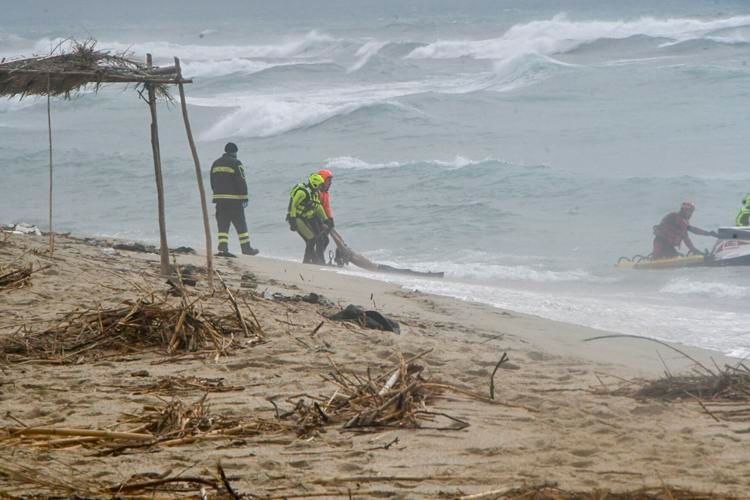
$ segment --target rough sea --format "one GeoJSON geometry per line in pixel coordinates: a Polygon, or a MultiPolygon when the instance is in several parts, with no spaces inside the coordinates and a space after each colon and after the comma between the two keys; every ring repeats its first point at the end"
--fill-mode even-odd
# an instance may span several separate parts
{"type": "MultiPolygon", "coordinates": [[[[742,198],[750,189],[750,4],[746,1],[465,0],[331,1],[119,1],[0,1],[0,58],[44,54],[67,37],[98,39],[100,49],[131,52],[137,59],[153,52],[157,64],[167,65],[178,55],[194,84],[187,86],[188,104],[205,172],[230,139],[240,145],[239,157],[247,167],[251,202],[247,212],[253,243],[266,256],[301,260],[302,242],[284,223],[289,189],[312,171],[325,167],[335,172],[332,196],[337,227],[351,246],[378,262],[447,272],[444,280],[376,276],[416,289],[481,302],[557,320],[706,347],[739,356],[750,355],[750,268],[625,271],[613,268],[619,256],[650,253],[653,225],[687,198],[698,205],[692,223],[707,230],[732,224],[742,198]]],[[[158,242],[148,109],[133,87],[112,86],[52,102],[55,161],[55,210],[57,231],[158,242]]],[[[27,222],[46,228],[47,164],[46,99],[0,100],[0,223],[27,222]]],[[[178,105],[159,107],[170,244],[202,248],[201,216],[192,163],[178,105]]],[[[711,248],[712,239],[694,236],[698,248],[711,248]]],[[[229,247],[238,250],[234,233],[229,247]]]]}

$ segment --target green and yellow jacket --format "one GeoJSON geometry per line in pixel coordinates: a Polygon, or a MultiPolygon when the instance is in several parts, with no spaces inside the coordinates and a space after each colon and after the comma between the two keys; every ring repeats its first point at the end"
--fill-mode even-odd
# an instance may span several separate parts
{"type": "Polygon", "coordinates": [[[288,219],[299,217],[300,218],[309,220],[317,217],[323,221],[327,220],[327,216],[321,202],[318,192],[311,189],[309,185],[305,184],[297,184],[291,189],[290,198],[288,209],[288,219]]]}

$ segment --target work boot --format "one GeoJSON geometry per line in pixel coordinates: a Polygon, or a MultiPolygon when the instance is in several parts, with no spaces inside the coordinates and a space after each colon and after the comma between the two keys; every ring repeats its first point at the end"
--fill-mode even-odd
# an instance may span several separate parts
{"type": "Polygon", "coordinates": [[[249,255],[253,256],[258,254],[259,250],[252,247],[249,243],[246,243],[241,245],[241,250],[243,255],[249,255]]]}
{"type": "Polygon", "coordinates": [[[315,244],[314,240],[310,240],[306,242],[305,252],[303,259],[303,263],[309,264],[314,263],[315,259],[315,244]]]}

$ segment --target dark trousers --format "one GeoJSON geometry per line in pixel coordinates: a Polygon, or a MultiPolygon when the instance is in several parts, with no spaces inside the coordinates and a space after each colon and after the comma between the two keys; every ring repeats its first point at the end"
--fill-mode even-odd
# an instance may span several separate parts
{"type": "Polygon", "coordinates": [[[297,219],[297,231],[305,242],[305,250],[303,258],[303,263],[325,264],[325,260],[323,256],[323,251],[317,252],[320,247],[320,242],[322,238],[327,238],[324,225],[317,217],[310,219],[297,219]]]}
{"type": "Polygon", "coordinates": [[[238,235],[240,244],[243,251],[250,250],[250,236],[248,232],[244,211],[244,208],[241,201],[216,201],[216,215],[218,230],[218,239],[219,243],[218,248],[220,252],[228,252],[229,230],[233,224],[238,235]]]}

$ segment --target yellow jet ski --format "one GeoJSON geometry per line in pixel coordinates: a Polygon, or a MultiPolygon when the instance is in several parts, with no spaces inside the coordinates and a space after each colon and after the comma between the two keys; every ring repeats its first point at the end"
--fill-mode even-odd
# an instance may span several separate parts
{"type": "Polygon", "coordinates": [[[637,256],[631,259],[622,256],[615,266],[622,269],[666,269],[706,265],[706,256],[702,255],[689,255],[687,256],[680,256],[671,258],[655,259],[648,257],[643,257],[637,256]]]}
{"type": "Polygon", "coordinates": [[[637,255],[633,258],[621,257],[615,267],[623,269],[665,269],[700,266],[718,267],[731,266],[750,266],[750,227],[722,227],[717,230],[718,239],[711,252],[707,252],[706,255],[698,254],[660,259],[654,259],[649,256],[643,256],[637,255]]]}

